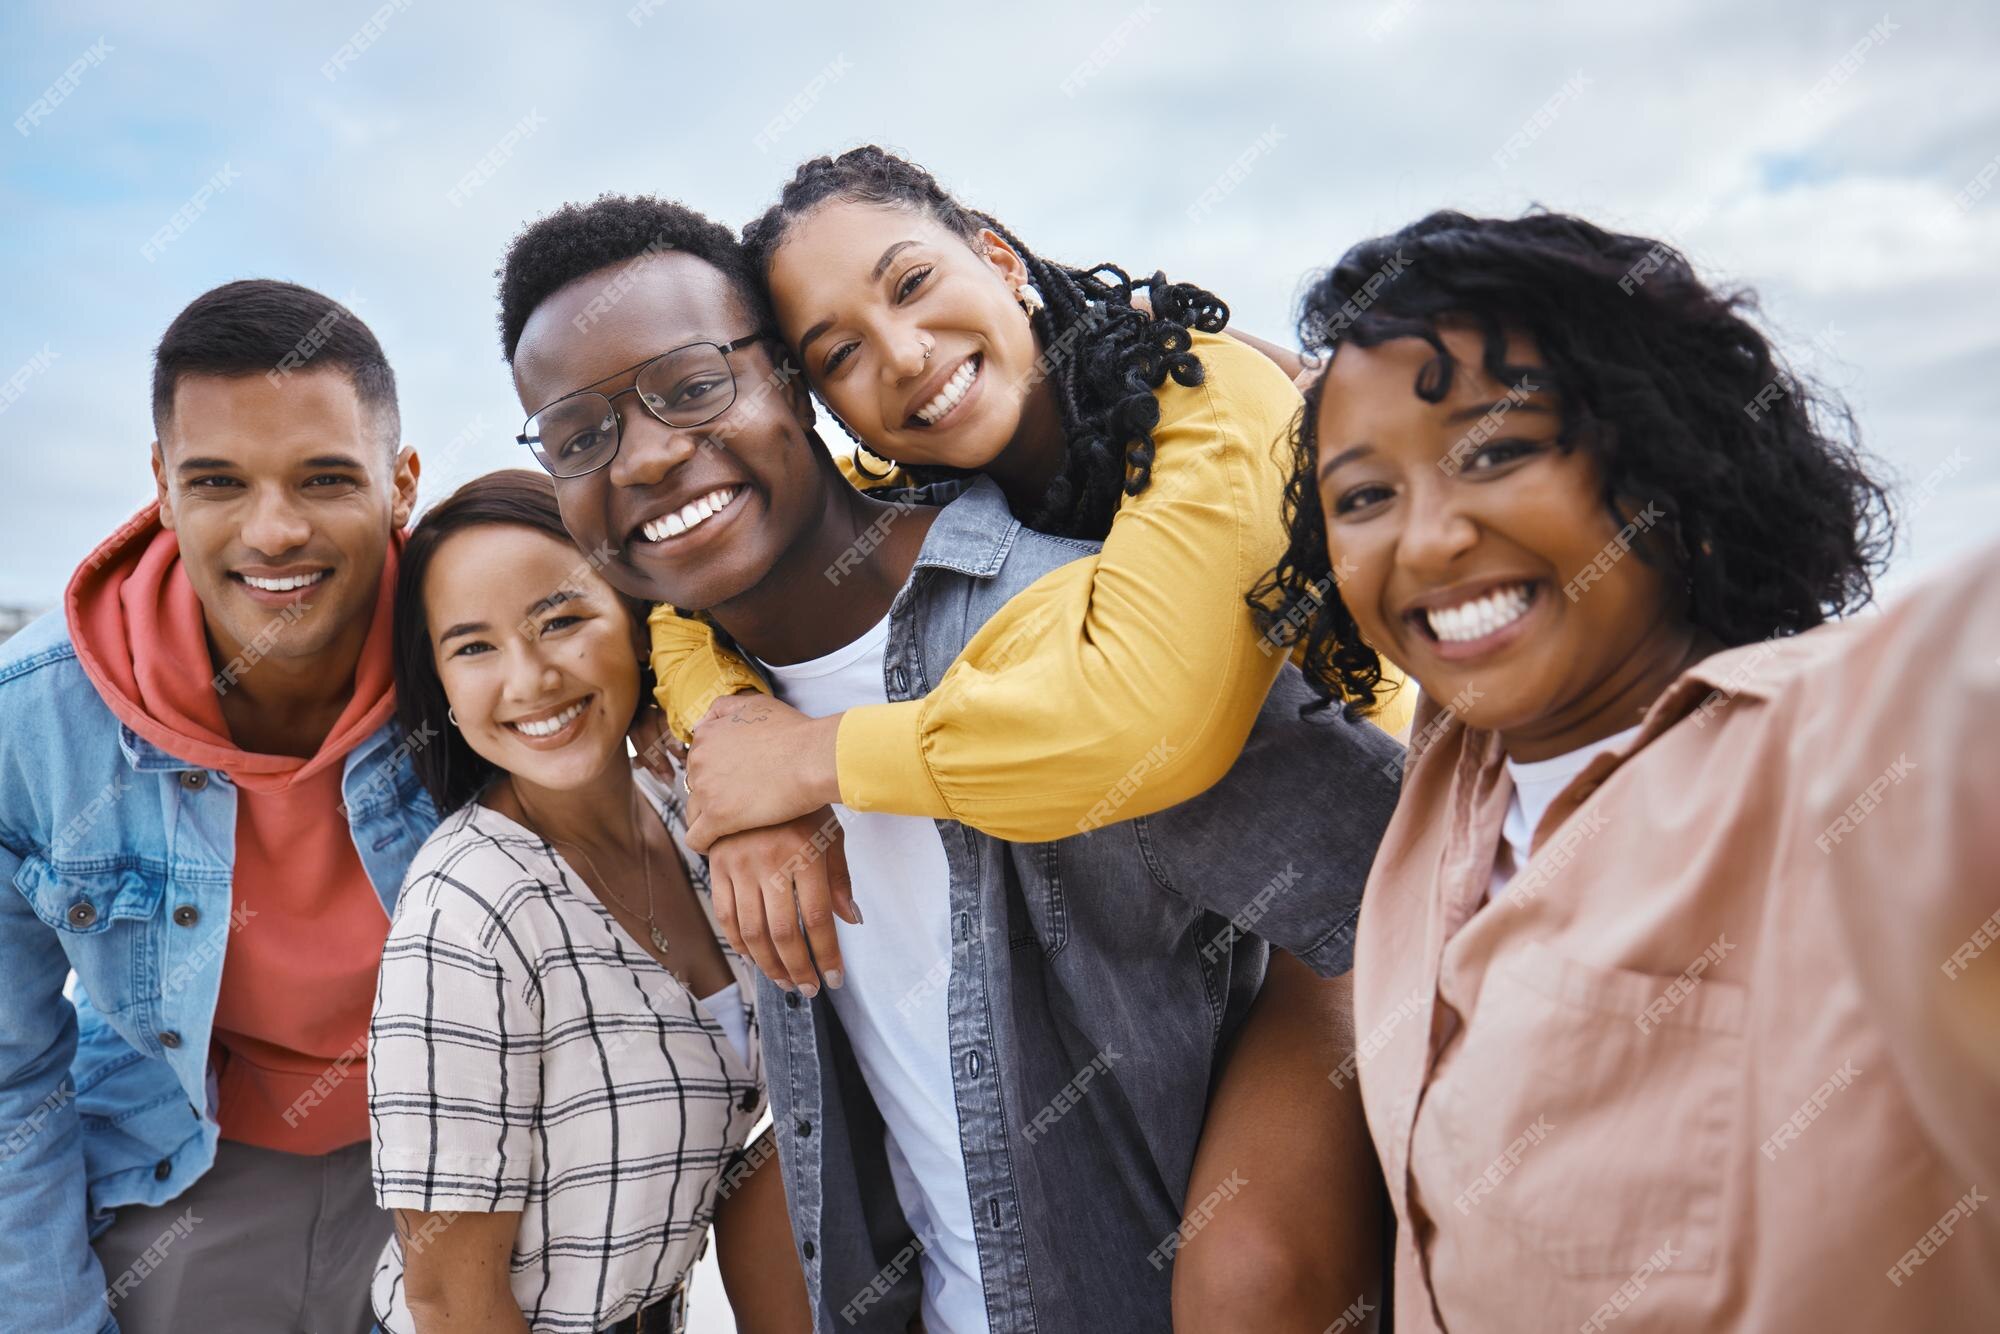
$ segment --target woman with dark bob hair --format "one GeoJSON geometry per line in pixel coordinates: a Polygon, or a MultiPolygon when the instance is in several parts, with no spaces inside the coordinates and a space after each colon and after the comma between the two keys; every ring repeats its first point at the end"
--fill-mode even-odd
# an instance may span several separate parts
{"type": "Polygon", "coordinates": [[[1358,926],[1355,1007],[1364,1106],[1396,1211],[1399,1330],[1955,1328],[2000,1308],[2000,1216],[1979,1193],[2000,1177],[2000,957],[1980,957],[2000,925],[2000,823],[1984,805],[2000,787],[2000,590],[1993,547],[1877,614],[1842,618],[1867,604],[1892,542],[1890,507],[1843,406],[1783,365],[1752,321],[1750,295],[1711,288],[1671,246],[1547,212],[1503,221],[1443,212],[1351,249],[1305,296],[1301,338],[1324,366],[1307,393],[1286,494],[1287,553],[1250,599],[1273,634],[1297,638],[1323,706],[1369,703],[1388,655],[1422,687],[1399,807],[1375,862],[1358,926]]]}
{"type": "Polygon", "coordinates": [[[411,863],[385,947],[371,1027],[369,1103],[376,1199],[397,1216],[372,1289],[376,1316],[392,1334],[553,1330],[677,1331],[685,1327],[687,1275],[715,1225],[723,1278],[739,1329],[789,1333],[809,1327],[803,1283],[768,1142],[743,1152],[765,1100],[748,965],[727,948],[711,915],[703,863],[685,847],[680,804],[665,785],[629,764],[626,734],[646,698],[645,607],[613,590],[568,539],[549,477],[516,469],[474,479],[423,515],[403,548],[394,619],[398,712],[415,766],[445,818],[411,863]]]}

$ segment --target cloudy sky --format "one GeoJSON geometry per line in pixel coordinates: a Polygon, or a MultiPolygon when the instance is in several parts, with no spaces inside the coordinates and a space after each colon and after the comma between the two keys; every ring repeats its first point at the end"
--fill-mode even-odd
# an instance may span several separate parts
{"type": "MultiPolygon", "coordinates": [[[[1166,270],[1221,292],[1243,327],[1285,337],[1302,277],[1354,242],[1441,206],[1510,214],[1536,202],[1681,243],[1713,276],[1756,286],[1774,330],[1802,365],[1848,395],[1872,447],[1904,485],[1906,530],[1891,587],[2000,533],[2000,317],[2000,12],[1987,0],[1881,9],[1822,0],[1654,0],[1644,5],[1498,6],[1465,0],[1088,4],[870,6],[608,0],[552,5],[341,0],[302,7],[181,2],[141,9],[76,1],[0,12],[0,292],[0,603],[49,604],[87,550],[149,496],[149,351],[178,309],[210,286],[247,275],[292,279],[337,296],[371,323],[398,368],[407,440],[425,454],[428,498],[485,469],[525,461],[512,438],[519,416],[494,335],[493,268],[519,226],[555,206],[608,191],[665,193],[737,225],[767,205],[796,160],[873,140],[909,153],[1048,256],[1166,270]]],[[[710,1257],[696,1326],[722,1329],[710,1257]]]]}
{"type": "Polygon", "coordinates": [[[166,323],[194,295],[227,279],[264,275],[310,284],[351,304],[382,338],[401,379],[406,439],[427,456],[426,492],[523,457],[511,438],[519,415],[494,336],[493,268],[520,225],[557,205],[609,190],[673,195],[735,225],[756,213],[801,157],[875,140],[909,153],[1046,254],[1184,274],[1223,294],[1242,326],[1283,336],[1303,277],[1353,242],[1441,205],[1508,214],[1537,202],[1682,243],[1712,275],[1755,285],[1784,344],[1854,403],[1868,444],[1905,486],[1907,530],[1892,585],[2000,533],[2000,457],[1990,444],[2000,399],[2000,78],[2000,12],[1989,3],[1929,3],[1891,10],[1818,0],[1533,7],[1436,0],[1349,4],[1147,3],[873,7],[629,0],[548,5],[342,0],[299,8],[183,2],[170,6],[9,6],[0,24],[0,284],[1,602],[48,603],[88,549],[149,495],[148,354],[166,323]]]}

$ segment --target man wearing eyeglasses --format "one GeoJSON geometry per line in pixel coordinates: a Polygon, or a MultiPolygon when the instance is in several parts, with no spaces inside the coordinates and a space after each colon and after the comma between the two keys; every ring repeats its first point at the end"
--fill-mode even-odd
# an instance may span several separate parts
{"type": "MultiPolygon", "coordinates": [[[[691,250],[692,236],[664,246],[658,236],[633,237],[607,250],[602,270],[581,293],[566,328],[580,337],[600,328],[636,288],[643,267],[654,262],[685,266],[718,300],[739,303],[743,331],[722,335],[706,330],[656,338],[640,361],[536,402],[516,438],[555,479],[566,526],[572,534],[599,534],[582,549],[612,555],[603,573],[619,587],[658,587],[657,563],[693,551],[755,509],[759,522],[718,550],[727,552],[705,570],[704,588],[739,588],[776,557],[767,545],[776,535],[846,518],[834,507],[813,521],[795,512],[807,493],[804,451],[769,459],[754,448],[778,416],[789,419],[809,393],[772,328],[772,317],[734,239],[704,219],[720,243],[691,250]],[[703,468],[674,470],[675,487],[654,486],[657,463],[620,447],[622,424],[637,414],[699,442],[703,468]],[[686,490],[692,473],[714,481],[698,493],[686,490]],[[758,476],[765,462],[784,468],[781,476],[758,476]],[[728,446],[739,437],[751,447],[738,452],[728,446]]],[[[774,828],[734,836],[740,844],[766,843],[782,850],[767,859],[786,863],[802,889],[857,921],[838,828],[825,810],[774,828]],[[801,861],[793,852],[802,846],[828,851],[801,861]]],[[[635,730],[658,768],[658,752],[671,742],[656,708],[635,730]]],[[[502,289],[503,305],[534,301],[525,290],[502,289]]],[[[516,331],[530,310],[508,308],[502,321],[516,331]]],[[[653,616],[677,614],[662,603],[653,616]]]]}
{"type": "MultiPolygon", "coordinates": [[[[1346,972],[1357,896],[1396,793],[1385,772],[1395,744],[1366,724],[1302,721],[1303,683],[1287,670],[1232,771],[1204,795],[1167,811],[1045,844],[1011,845],[951,821],[834,809],[868,920],[853,912],[837,925],[844,978],[829,966],[817,991],[759,983],[758,1023],[790,1212],[818,1328],[869,1334],[964,1334],[1166,1329],[1185,1202],[1204,1212],[1242,1187],[1223,1162],[1194,1190],[1212,1083],[1232,1040],[1274,1018],[1308,1056],[1256,1088],[1258,1104],[1285,1106],[1301,1123],[1285,1171],[1338,1192],[1343,1233],[1303,1234],[1315,1273],[1338,1271],[1341,1299],[1373,1282],[1372,1151],[1353,1096],[1324,1079],[1344,1058],[1324,977],[1346,972]],[[1263,1003],[1267,940],[1293,956],[1273,963],[1263,1003]]],[[[1091,548],[1023,528],[990,478],[886,501],[846,484],[813,428],[813,404],[768,328],[762,288],[728,230],[667,200],[609,196],[558,211],[521,234],[502,268],[502,340],[527,417],[520,438],[553,475],[568,532],[622,591],[701,610],[770,676],[776,694],[812,716],[924,692],[1003,603],[1091,548]]],[[[824,855],[785,868],[793,880],[824,868],[824,855]]],[[[1266,1263],[1255,1282],[1282,1291],[1285,1274],[1266,1263]]]]}
{"type": "Polygon", "coordinates": [[[393,726],[390,616],[398,547],[415,498],[418,459],[401,441],[394,375],[373,333],[345,306],[294,284],[247,280],[209,291],[176,316],[155,353],[152,464],[158,498],[99,546],[73,575],[63,604],[0,648],[0,1288],[5,1328],[60,1334],[369,1330],[368,1283],[391,1224],[373,1202],[368,1155],[366,1029],[388,917],[409,861],[437,820],[393,726]]]}

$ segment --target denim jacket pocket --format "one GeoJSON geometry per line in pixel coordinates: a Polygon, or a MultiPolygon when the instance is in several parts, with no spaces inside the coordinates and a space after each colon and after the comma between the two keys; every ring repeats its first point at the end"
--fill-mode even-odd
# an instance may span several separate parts
{"type": "Polygon", "coordinates": [[[39,855],[23,861],[13,880],[36,915],[58,933],[96,1009],[107,1015],[125,1011],[146,992],[141,965],[149,956],[147,941],[164,894],[166,877],[130,867],[62,869],[39,855]]]}
{"type": "Polygon", "coordinates": [[[31,856],[22,862],[14,880],[38,916],[46,923],[70,935],[97,935],[110,930],[114,922],[148,920],[155,915],[164,892],[165,876],[146,873],[131,867],[79,870],[66,870],[39,856],[31,856]]]}

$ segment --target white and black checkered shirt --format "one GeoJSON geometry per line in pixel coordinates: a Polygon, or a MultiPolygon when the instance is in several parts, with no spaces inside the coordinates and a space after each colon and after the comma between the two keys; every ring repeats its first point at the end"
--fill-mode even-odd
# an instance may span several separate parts
{"type": "MultiPolygon", "coordinates": [[[[384,952],[370,1032],[368,1078],[375,1195],[383,1208],[523,1213],[512,1256],[511,1287],[533,1331],[593,1332],[669,1294],[698,1257],[717,1202],[723,1174],[763,1111],[762,1067],[753,1013],[747,1066],[717,1023],[673,976],[635,943],[544,839],[476,802],[447,817],[411,863],[384,952]]],[[[391,1240],[378,1266],[372,1291],[376,1315],[394,1334],[414,1334],[403,1291],[403,1241],[391,1240]]],[[[642,774],[640,781],[671,832],[706,910],[709,891],[705,863],[684,846],[681,812],[671,793],[642,774]]],[[[746,1005],[756,995],[751,967],[721,943],[746,1005]]]]}

